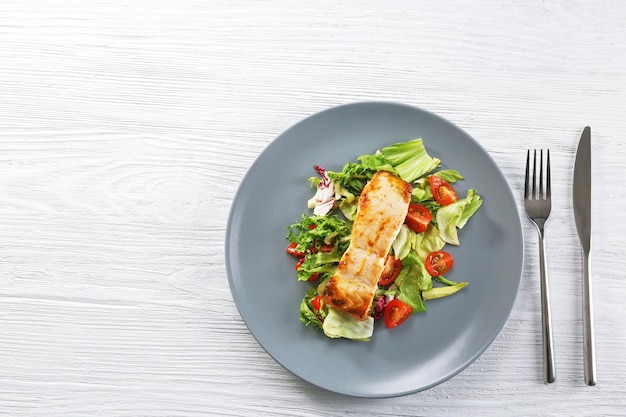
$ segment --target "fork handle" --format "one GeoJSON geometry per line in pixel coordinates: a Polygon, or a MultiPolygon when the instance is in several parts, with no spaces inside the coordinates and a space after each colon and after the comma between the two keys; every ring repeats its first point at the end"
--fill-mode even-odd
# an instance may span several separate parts
{"type": "Polygon", "coordinates": [[[544,383],[554,383],[556,375],[554,356],[550,305],[549,298],[548,277],[546,265],[546,253],[544,241],[544,234],[543,227],[539,227],[540,270],[541,309],[542,317],[543,354],[544,383]]]}
{"type": "Polygon", "coordinates": [[[584,373],[585,383],[592,386],[596,384],[595,350],[594,333],[592,292],[590,270],[589,255],[589,251],[583,251],[583,335],[584,343],[583,347],[584,355],[584,373]]]}

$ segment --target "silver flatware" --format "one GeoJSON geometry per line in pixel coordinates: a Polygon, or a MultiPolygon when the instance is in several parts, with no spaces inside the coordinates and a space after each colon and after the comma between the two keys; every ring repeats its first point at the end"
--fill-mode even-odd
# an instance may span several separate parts
{"type": "Polygon", "coordinates": [[[547,149],[547,158],[544,189],[543,150],[540,151],[539,170],[539,177],[537,182],[537,151],[533,151],[532,178],[530,171],[530,150],[528,150],[526,164],[524,202],[526,214],[536,227],[539,235],[540,275],[543,349],[543,360],[544,382],[551,383],[555,381],[556,375],[554,356],[550,306],[547,268],[546,263],[546,253],[544,241],[544,228],[551,211],[551,192],[550,155],[547,149]]]}
{"type": "Polygon", "coordinates": [[[591,249],[591,136],[590,127],[585,127],[581,136],[575,160],[573,183],[573,205],[575,221],[582,250],[583,268],[583,332],[584,372],[585,384],[590,385],[596,385],[595,350],[593,312],[593,302],[589,256],[591,249]]]}

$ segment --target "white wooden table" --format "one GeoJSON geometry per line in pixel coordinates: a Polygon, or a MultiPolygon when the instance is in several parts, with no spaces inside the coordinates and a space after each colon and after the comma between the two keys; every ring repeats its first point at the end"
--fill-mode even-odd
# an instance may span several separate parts
{"type": "Polygon", "coordinates": [[[626,240],[624,164],[626,160],[626,1],[351,2],[221,1],[101,1],[27,2],[8,0],[0,4],[0,416],[301,416],[626,415],[626,266],[623,256],[626,240]],[[552,156],[554,205],[547,232],[558,381],[548,386],[542,382],[537,239],[530,222],[523,218],[527,255],[520,291],[507,324],[489,349],[460,375],[428,391],[392,399],[360,399],[327,392],[298,379],[272,360],[247,330],[232,300],[224,266],[224,241],[229,208],[240,180],[260,152],[282,131],[311,114],[335,105],[366,100],[400,101],[435,112],[466,130],[493,156],[521,201],[525,149],[550,146],[552,156]],[[598,386],[583,384],[581,308],[581,262],[572,211],[571,179],[576,146],[584,125],[591,125],[594,172],[594,251],[592,259],[596,312],[598,386]]]}

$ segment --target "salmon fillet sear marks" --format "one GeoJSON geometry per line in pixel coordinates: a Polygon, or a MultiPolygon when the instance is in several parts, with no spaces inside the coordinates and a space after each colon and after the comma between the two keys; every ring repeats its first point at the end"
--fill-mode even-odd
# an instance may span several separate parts
{"type": "Polygon", "coordinates": [[[340,260],[337,270],[324,289],[324,302],[334,308],[349,314],[361,320],[366,320],[369,315],[379,278],[384,268],[385,260],[397,235],[406,217],[411,196],[412,186],[388,171],[378,171],[364,188],[359,199],[357,214],[353,225],[350,245],[340,260]]]}

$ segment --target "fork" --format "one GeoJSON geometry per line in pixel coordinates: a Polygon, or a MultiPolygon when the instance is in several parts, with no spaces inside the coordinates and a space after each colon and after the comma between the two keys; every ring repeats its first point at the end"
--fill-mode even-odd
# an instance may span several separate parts
{"type": "Polygon", "coordinates": [[[541,307],[542,316],[543,360],[544,382],[551,383],[555,381],[556,373],[555,369],[549,295],[548,278],[546,263],[546,252],[544,242],[544,227],[551,211],[550,153],[548,148],[547,153],[545,190],[544,187],[543,150],[540,150],[539,169],[539,177],[537,183],[537,151],[533,150],[532,179],[530,175],[530,159],[531,151],[528,149],[527,156],[525,178],[524,205],[527,216],[536,227],[539,235],[540,273],[541,307]]]}

